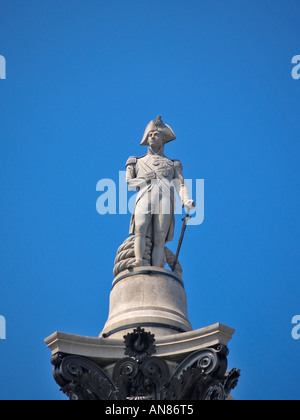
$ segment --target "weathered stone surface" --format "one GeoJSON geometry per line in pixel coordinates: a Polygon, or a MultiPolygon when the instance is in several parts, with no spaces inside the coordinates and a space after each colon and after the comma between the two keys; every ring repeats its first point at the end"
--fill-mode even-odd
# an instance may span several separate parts
{"type": "Polygon", "coordinates": [[[145,326],[149,327],[156,337],[190,331],[192,328],[188,319],[186,293],[184,289],[182,280],[175,276],[173,272],[161,268],[145,267],[140,267],[129,271],[123,272],[114,280],[112,290],[110,294],[110,303],[109,316],[101,335],[112,335],[113,337],[120,338],[127,332],[132,330],[133,326],[145,326]]]}
{"type": "MultiPolygon", "coordinates": [[[[45,342],[51,351],[52,356],[58,353],[73,354],[89,358],[97,363],[101,362],[105,365],[112,364],[124,356],[124,347],[123,338],[115,338],[91,337],[71,334],[57,331],[46,338],[45,342]]],[[[184,333],[180,333],[175,335],[156,337],[156,355],[178,362],[182,361],[189,353],[200,350],[207,347],[211,347],[219,345],[227,346],[234,333],[234,329],[217,322],[216,324],[184,333]]]]}
{"type": "Polygon", "coordinates": [[[195,204],[189,197],[185,184],[180,161],[168,159],[164,154],[164,145],[175,138],[172,129],[161,121],[160,116],[148,125],[141,144],[149,146],[147,155],[140,158],[132,157],[127,160],[127,180],[130,190],[138,189],[135,209],[131,219],[130,234],[134,235],[132,239],[126,240],[118,250],[111,293],[108,319],[99,337],[89,337],[57,332],[44,339],[52,354],[53,374],[62,391],[71,399],[88,400],[114,400],[135,399],[170,400],[204,400],[229,399],[231,390],[236,386],[240,373],[238,369],[227,370],[228,343],[234,333],[233,329],[219,323],[194,331],[188,319],[187,300],[178,257],[189,215],[187,211],[182,228],[176,254],[166,255],[165,243],[173,239],[175,218],[174,213],[174,190],[178,193],[182,203],[189,211],[195,204]],[[154,204],[159,204],[159,212],[152,212],[154,204]],[[166,260],[172,271],[164,269],[166,260]],[[166,190],[166,182],[175,184],[166,190]],[[171,211],[163,212],[167,206],[171,211]]]}
{"type": "Polygon", "coordinates": [[[180,362],[173,362],[165,358],[157,356],[155,336],[139,327],[124,336],[123,348],[124,354],[131,356],[119,358],[115,363],[105,366],[103,359],[100,363],[82,356],[57,352],[52,356],[53,374],[56,381],[60,386],[62,391],[72,400],[162,400],[224,400],[229,398],[231,391],[237,384],[241,372],[237,369],[227,370],[227,360],[228,350],[226,346],[220,345],[204,348],[186,355],[180,362]]]}
{"type": "Polygon", "coordinates": [[[140,157],[130,157],[127,161],[126,165],[127,171],[126,180],[131,191],[138,190],[136,202],[131,220],[129,233],[135,237],[134,246],[134,251],[135,259],[134,266],[139,267],[144,265],[144,261],[146,248],[146,238],[151,237],[153,244],[151,255],[151,265],[157,267],[164,267],[165,263],[164,254],[164,247],[167,241],[172,241],[174,235],[175,221],[174,210],[175,212],[175,189],[183,206],[191,210],[195,205],[194,201],[190,199],[183,175],[183,169],[179,160],[168,159],[164,153],[165,144],[176,138],[172,129],[167,125],[163,123],[160,114],[156,119],[151,121],[146,128],[143,139],[141,144],[149,146],[147,155],[140,157]]]}

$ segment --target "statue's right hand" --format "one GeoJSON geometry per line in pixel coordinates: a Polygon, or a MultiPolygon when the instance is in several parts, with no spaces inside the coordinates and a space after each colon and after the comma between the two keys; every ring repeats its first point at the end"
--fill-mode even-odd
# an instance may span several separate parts
{"type": "Polygon", "coordinates": [[[151,171],[147,173],[144,176],[144,177],[147,182],[152,180],[153,179],[157,178],[156,177],[156,176],[155,172],[151,171]]]}

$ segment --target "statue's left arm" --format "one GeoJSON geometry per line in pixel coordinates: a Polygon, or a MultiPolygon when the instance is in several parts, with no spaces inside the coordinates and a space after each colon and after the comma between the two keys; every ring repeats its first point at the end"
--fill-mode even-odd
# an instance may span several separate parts
{"type": "Polygon", "coordinates": [[[195,204],[193,200],[189,198],[189,193],[184,180],[183,173],[183,168],[181,162],[178,160],[174,160],[175,173],[174,182],[176,190],[183,206],[191,209],[191,208],[195,207],[195,204]]]}

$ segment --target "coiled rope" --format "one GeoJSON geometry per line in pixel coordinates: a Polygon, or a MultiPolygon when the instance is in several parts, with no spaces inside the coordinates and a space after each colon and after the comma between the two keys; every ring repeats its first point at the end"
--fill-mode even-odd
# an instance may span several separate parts
{"type": "MultiPolygon", "coordinates": [[[[134,236],[131,236],[124,241],[124,242],[118,249],[116,258],[114,264],[114,268],[113,273],[115,277],[123,271],[132,267],[135,262],[134,242],[135,238],[134,236]]],[[[151,266],[152,242],[150,238],[146,238],[146,248],[143,260],[143,266],[151,266]]],[[[172,251],[165,246],[165,261],[169,266],[172,269],[175,260],[175,256],[172,251]]],[[[181,278],[182,278],[182,269],[181,265],[178,260],[174,272],[174,274],[181,278]]]]}

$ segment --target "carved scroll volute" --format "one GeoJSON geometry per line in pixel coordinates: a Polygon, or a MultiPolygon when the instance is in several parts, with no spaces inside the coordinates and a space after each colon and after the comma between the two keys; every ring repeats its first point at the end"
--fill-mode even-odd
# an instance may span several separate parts
{"type": "Polygon", "coordinates": [[[118,391],[113,382],[104,370],[91,360],[78,356],[65,356],[58,354],[51,360],[54,365],[53,374],[55,381],[61,386],[61,390],[72,400],[100,400],[121,399],[121,398],[117,396],[118,391]]]}
{"type": "Polygon", "coordinates": [[[227,361],[228,349],[224,346],[219,346],[215,349],[206,349],[202,351],[198,352],[197,366],[201,369],[202,373],[206,375],[210,375],[214,374],[214,376],[218,378],[222,378],[226,372],[227,366],[227,361]]]}
{"type": "Polygon", "coordinates": [[[57,354],[52,357],[53,373],[56,382],[61,386],[61,390],[72,400],[114,400],[137,399],[166,400],[225,400],[237,385],[241,370],[234,368],[226,372],[228,349],[223,346],[208,348],[189,354],[179,365],[171,375],[167,361],[160,357],[146,355],[155,351],[153,337],[140,328],[133,333],[126,336],[126,352],[133,354],[136,357],[126,357],[116,362],[111,378],[105,370],[91,360],[80,356],[57,354]]]}
{"type": "Polygon", "coordinates": [[[199,400],[200,399],[225,399],[225,393],[223,383],[225,379],[224,375],[227,367],[227,357],[228,351],[226,347],[219,345],[216,349],[212,348],[207,348],[190,354],[177,368],[164,387],[163,398],[176,400],[185,399],[199,400]]]}
{"type": "Polygon", "coordinates": [[[113,373],[113,381],[121,394],[127,397],[135,394],[138,387],[138,378],[137,378],[139,371],[139,367],[137,362],[133,359],[128,357],[120,360],[115,365],[113,373]]]}
{"type": "Polygon", "coordinates": [[[155,399],[159,399],[160,393],[161,390],[168,379],[170,374],[167,363],[163,359],[156,357],[149,357],[140,362],[138,362],[132,358],[125,358],[116,363],[113,374],[113,380],[120,392],[128,397],[141,397],[155,399]]]}
{"type": "Polygon", "coordinates": [[[149,357],[143,362],[142,367],[142,371],[145,379],[145,383],[148,388],[148,393],[153,395],[156,400],[161,400],[161,392],[165,384],[170,376],[170,371],[168,365],[162,358],[156,357],[149,357]]]}

